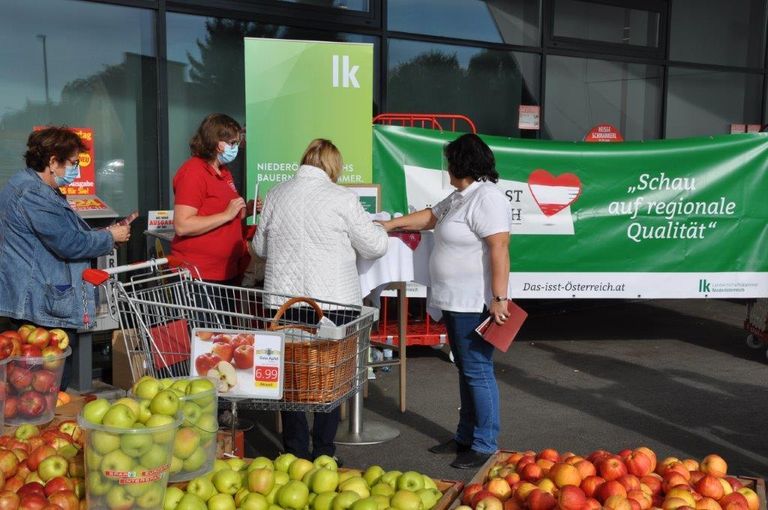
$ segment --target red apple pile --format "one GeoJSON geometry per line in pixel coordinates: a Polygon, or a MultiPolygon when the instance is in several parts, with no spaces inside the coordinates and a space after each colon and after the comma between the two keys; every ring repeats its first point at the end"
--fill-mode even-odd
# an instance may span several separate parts
{"type": "Polygon", "coordinates": [[[7,421],[14,424],[37,420],[52,412],[56,405],[59,389],[59,380],[64,361],[62,356],[69,345],[67,333],[60,329],[47,329],[26,324],[15,331],[11,330],[0,333],[0,359],[11,358],[6,368],[6,398],[4,410],[4,416],[7,421]]]}
{"type": "Polygon", "coordinates": [[[458,510],[598,510],[602,508],[610,510],[646,510],[659,508],[665,510],[759,510],[760,502],[756,491],[744,486],[739,479],[727,475],[727,463],[721,456],[712,453],[700,461],[668,457],[659,462],[654,451],[646,447],[640,447],[633,450],[627,449],[615,454],[602,450],[595,451],[585,457],[570,452],[561,454],[554,450],[517,452],[501,457],[490,469],[485,483],[473,483],[465,487],[458,510]]]}
{"type": "Polygon", "coordinates": [[[69,420],[41,431],[36,426],[27,424],[19,426],[12,435],[0,435],[0,509],[9,509],[79,510],[85,503],[84,468],[82,449],[84,436],[82,430],[76,422],[69,420]]]}

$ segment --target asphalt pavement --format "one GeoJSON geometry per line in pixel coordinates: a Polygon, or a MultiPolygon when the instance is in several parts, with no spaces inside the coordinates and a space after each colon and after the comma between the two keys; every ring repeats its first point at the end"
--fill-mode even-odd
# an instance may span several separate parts
{"type": "MultiPolygon", "coordinates": [[[[746,344],[744,303],[718,300],[615,301],[520,302],[531,313],[518,338],[507,353],[496,352],[495,364],[501,399],[500,449],[519,450],[551,448],[585,454],[601,447],[613,451],[645,445],[653,449],[659,457],[700,458],[716,452],[725,458],[732,474],[768,477],[768,362],[765,348],[753,351],[746,344]]],[[[407,348],[407,411],[400,413],[397,368],[387,373],[379,371],[369,384],[362,423],[383,423],[400,431],[396,439],[373,445],[337,446],[337,454],[348,468],[378,464],[386,469],[417,470],[442,479],[469,481],[475,472],[450,468],[452,456],[430,454],[427,448],[452,436],[459,413],[458,376],[445,351],[422,346],[407,348]]],[[[274,413],[260,412],[248,415],[256,424],[246,435],[248,455],[277,456],[281,447],[274,413]]],[[[349,426],[343,421],[340,430],[349,426]]]]}

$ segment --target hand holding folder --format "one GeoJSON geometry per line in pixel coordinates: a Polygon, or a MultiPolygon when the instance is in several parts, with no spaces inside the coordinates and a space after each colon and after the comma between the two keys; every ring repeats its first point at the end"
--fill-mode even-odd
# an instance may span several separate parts
{"type": "Polygon", "coordinates": [[[477,327],[475,331],[486,341],[501,351],[506,352],[518,333],[528,314],[511,300],[507,300],[507,307],[508,317],[502,326],[497,324],[491,315],[477,327]]]}

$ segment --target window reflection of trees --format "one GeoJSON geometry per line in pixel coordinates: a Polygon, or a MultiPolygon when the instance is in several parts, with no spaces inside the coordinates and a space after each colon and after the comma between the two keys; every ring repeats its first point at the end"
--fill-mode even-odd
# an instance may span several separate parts
{"type": "Polygon", "coordinates": [[[395,67],[389,73],[387,102],[389,111],[405,112],[446,113],[464,114],[472,119],[481,133],[512,136],[534,136],[534,132],[526,131],[520,132],[517,128],[518,105],[523,104],[538,104],[535,93],[526,82],[514,53],[489,50],[478,51],[469,61],[466,68],[462,67],[456,53],[452,54],[438,49],[431,49],[395,67]]]}

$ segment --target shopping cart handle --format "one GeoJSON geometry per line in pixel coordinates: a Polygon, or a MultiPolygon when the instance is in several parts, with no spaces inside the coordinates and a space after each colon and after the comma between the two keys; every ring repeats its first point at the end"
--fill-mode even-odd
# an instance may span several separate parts
{"type": "Polygon", "coordinates": [[[105,271],[98,269],[87,268],[82,273],[82,279],[87,282],[95,286],[99,286],[108,280],[110,275],[105,271]]]}
{"type": "Polygon", "coordinates": [[[165,265],[172,268],[179,267],[183,265],[182,261],[176,257],[170,256],[165,258],[155,259],[104,269],[92,269],[94,268],[85,269],[82,274],[82,279],[87,282],[97,286],[102,284],[108,280],[111,275],[119,274],[149,268],[154,268],[165,265]]]}

